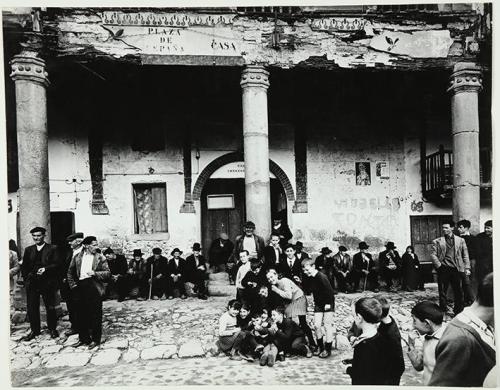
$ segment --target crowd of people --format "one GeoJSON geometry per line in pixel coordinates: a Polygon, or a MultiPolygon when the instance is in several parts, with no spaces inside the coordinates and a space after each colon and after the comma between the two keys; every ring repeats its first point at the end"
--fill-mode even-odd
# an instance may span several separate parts
{"type": "MultiPolygon", "coordinates": [[[[325,358],[331,356],[334,331],[335,293],[340,292],[380,291],[380,278],[388,291],[394,291],[396,284],[409,291],[424,288],[420,261],[410,245],[401,258],[394,243],[388,241],[375,262],[366,242],[360,242],[352,260],[345,246],[340,246],[335,254],[326,246],[314,260],[305,252],[301,242],[289,243],[292,236],[286,224],[276,218],[268,244],[256,234],[253,222],[245,222],[244,232],[233,244],[225,233],[213,241],[206,260],[197,242],[192,247],[192,253],[184,260],[181,249],[175,248],[167,259],[160,248],[154,248],[150,257],[145,258],[140,248],[135,250],[130,261],[110,248],[101,251],[96,237],[75,233],[67,237],[68,247],[63,257],[60,248],[45,242],[46,228],[36,227],[31,230],[34,245],[26,247],[20,267],[13,249],[10,256],[11,277],[20,271],[25,284],[30,332],[22,340],[30,341],[40,334],[39,302],[42,297],[47,313],[47,325],[52,338],[58,337],[55,301],[58,288],[67,304],[71,325],[66,335],[79,334],[79,341],[75,346],[88,345],[90,349],[100,344],[102,331],[102,301],[115,293],[119,302],[132,297],[138,300],[186,298],[186,282],[200,299],[207,299],[207,281],[209,270],[227,272],[231,281],[236,287],[236,295],[219,321],[219,349],[230,355],[232,359],[259,360],[261,365],[272,366],[289,354],[325,358]],[[306,319],[308,294],[312,295],[314,303],[314,325],[311,329],[306,319]]],[[[424,351],[416,352],[412,339],[407,340],[409,358],[416,369],[424,369],[424,382],[447,385],[453,381],[448,372],[438,368],[441,349],[445,361],[450,359],[449,352],[455,345],[444,345],[448,333],[465,338],[461,348],[453,359],[470,352],[480,361],[494,362],[489,346],[494,350],[494,338],[491,332],[493,303],[492,295],[492,222],[487,220],[484,232],[475,237],[469,234],[470,221],[458,221],[456,235],[452,221],[442,224],[444,235],[432,242],[431,259],[437,273],[440,305],[429,302],[418,303],[412,311],[416,331],[429,336],[424,343],[424,351]],[[442,325],[449,298],[447,294],[452,285],[455,317],[445,332],[442,325]],[[472,349],[468,332],[485,342],[478,350],[472,349]]],[[[355,322],[350,332],[354,356],[347,370],[354,384],[398,384],[404,369],[402,362],[401,337],[395,321],[389,314],[389,304],[383,297],[373,298],[363,297],[354,304],[355,322]]]]}

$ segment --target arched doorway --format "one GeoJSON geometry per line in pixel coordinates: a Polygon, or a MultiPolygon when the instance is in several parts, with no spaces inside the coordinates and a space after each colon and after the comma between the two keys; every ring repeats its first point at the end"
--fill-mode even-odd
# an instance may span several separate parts
{"type": "MultiPolygon", "coordinates": [[[[246,220],[244,170],[243,155],[239,153],[230,153],[215,160],[205,168],[198,178],[193,191],[193,200],[199,200],[201,208],[201,231],[202,245],[208,249],[212,241],[219,236],[221,232],[227,233],[232,242],[242,231],[242,225],[246,220]]],[[[287,203],[294,200],[294,193],[287,176],[274,162],[270,161],[270,173],[271,209],[272,215],[280,215],[285,222],[287,218],[287,203]]]]}

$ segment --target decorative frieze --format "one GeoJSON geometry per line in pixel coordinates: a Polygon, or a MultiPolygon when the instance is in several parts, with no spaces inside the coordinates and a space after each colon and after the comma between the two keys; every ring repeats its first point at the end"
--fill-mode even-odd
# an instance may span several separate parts
{"type": "Polygon", "coordinates": [[[449,86],[447,91],[455,94],[463,92],[475,92],[477,93],[482,90],[482,75],[480,67],[472,63],[458,63],[455,67],[453,72],[450,77],[449,86]]]}
{"type": "Polygon", "coordinates": [[[102,20],[104,24],[111,25],[136,26],[161,27],[180,27],[203,26],[213,27],[219,25],[231,25],[236,15],[232,14],[228,15],[185,14],[179,13],[147,12],[124,13],[122,12],[106,11],[102,13],[102,20]]]}

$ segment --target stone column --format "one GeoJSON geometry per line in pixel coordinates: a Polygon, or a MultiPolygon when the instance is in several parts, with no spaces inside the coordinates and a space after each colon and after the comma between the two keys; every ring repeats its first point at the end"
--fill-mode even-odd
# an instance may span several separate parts
{"type": "Polygon", "coordinates": [[[249,65],[243,70],[241,78],[243,119],[243,137],[245,172],[246,219],[254,222],[256,226],[256,234],[260,235],[267,240],[271,231],[271,215],[270,192],[269,163],[268,122],[267,91],[269,85],[269,73],[261,65],[249,65]]]}
{"type": "Polygon", "coordinates": [[[482,78],[480,68],[472,63],[457,63],[450,78],[450,85],[447,91],[451,93],[451,104],[453,147],[453,217],[455,221],[466,219],[471,221],[471,232],[475,233],[479,232],[480,204],[480,180],[479,157],[479,125],[478,102],[478,93],[482,88],[482,78]]]}
{"type": "Polygon", "coordinates": [[[46,89],[49,83],[45,69],[45,62],[32,53],[24,53],[14,56],[10,63],[12,68],[11,77],[15,81],[17,136],[19,168],[19,204],[20,246],[22,250],[33,243],[31,236],[29,232],[34,226],[41,226],[47,228],[47,241],[51,242],[49,186],[48,156],[47,106],[46,97],[46,89]]]}

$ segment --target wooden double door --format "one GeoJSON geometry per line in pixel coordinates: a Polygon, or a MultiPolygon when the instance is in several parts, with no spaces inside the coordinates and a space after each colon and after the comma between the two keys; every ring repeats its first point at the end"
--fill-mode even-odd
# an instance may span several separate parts
{"type": "MultiPolygon", "coordinates": [[[[245,194],[245,183],[243,178],[235,178],[233,179],[209,179],[203,189],[201,197],[201,221],[202,243],[204,250],[204,254],[208,256],[208,250],[212,241],[220,236],[222,232],[228,234],[230,240],[234,243],[237,236],[243,233],[242,226],[246,219],[245,194]]],[[[273,214],[279,213],[286,222],[286,200],[283,188],[279,180],[273,178],[270,180],[271,200],[271,210],[273,214]]],[[[267,241],[267,236],[263,238],[267,241]]]]}

